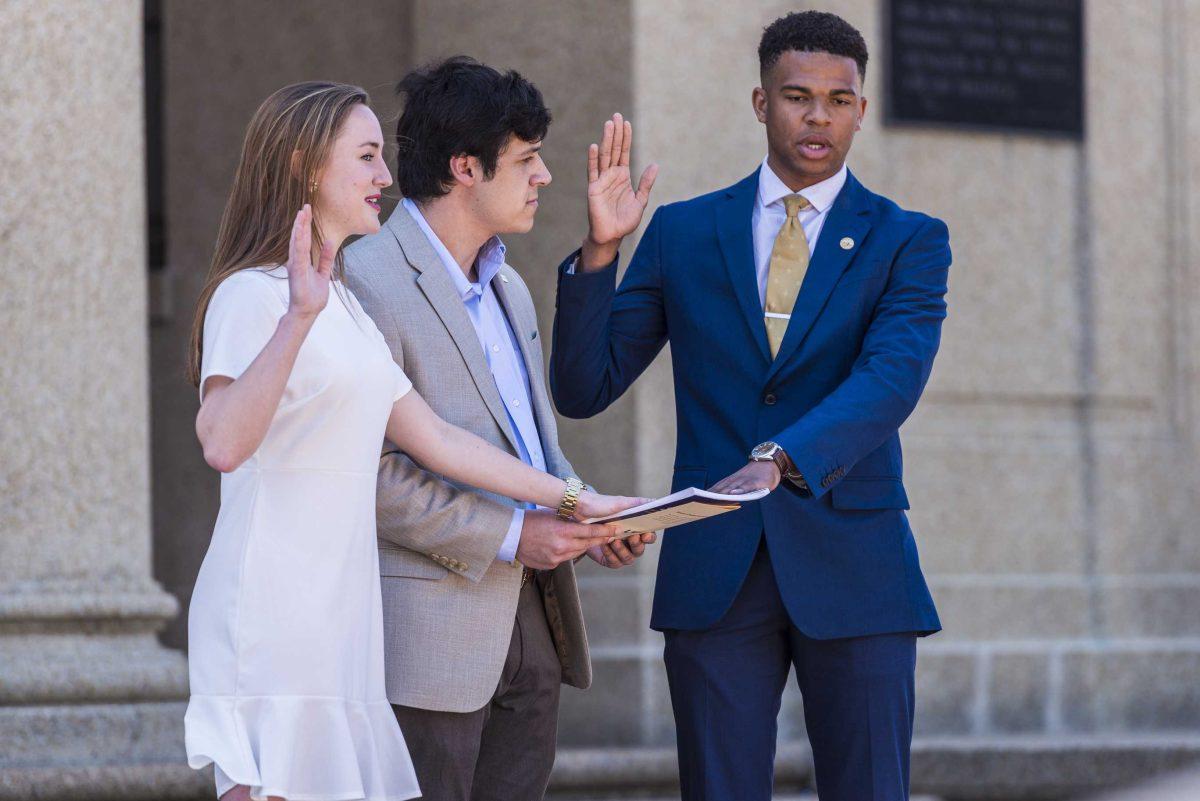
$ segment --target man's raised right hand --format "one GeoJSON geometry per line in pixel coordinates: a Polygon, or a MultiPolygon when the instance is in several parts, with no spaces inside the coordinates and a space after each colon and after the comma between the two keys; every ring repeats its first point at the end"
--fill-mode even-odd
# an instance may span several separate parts
{"type": "Polygon", "coordinates": [[[633,136],[631,124],[618,113],[605,123],[600,144],[590,144],[588,156],[588,209],[589,231],[583,245],[580,266],[585,271],[600,269],[612,262],[623,237],[636,230],[642,219],[658,170],[657,164],[651,164],[644,170],[635,191],[631,180],[630,157],[633,136]]]}

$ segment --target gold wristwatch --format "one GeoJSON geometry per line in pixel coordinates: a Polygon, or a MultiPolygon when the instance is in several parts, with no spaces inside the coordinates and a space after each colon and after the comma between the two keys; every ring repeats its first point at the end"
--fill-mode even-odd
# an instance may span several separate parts
{"type": "Polygon", "coordinates": [[[557,511],[557,516],[563,520],[570,520],[576,511],[580,494],[585,486],[579,478],[571,476],[565,479],[566,487],[564,494],[557,511]]]}

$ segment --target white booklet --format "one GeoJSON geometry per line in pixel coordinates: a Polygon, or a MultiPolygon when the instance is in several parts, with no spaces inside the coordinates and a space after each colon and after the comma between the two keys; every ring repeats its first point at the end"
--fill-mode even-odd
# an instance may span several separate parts
{"type": "Polygon", "coordinates": [[[619,523],[622,528],[621,536],[637,533],[651,532],[737,510],[743,503],[760,499],[770,493],[765,488],[742,494],[720,494],[692,487],[613,515],[581,521],[587,523],[619,523]]]}

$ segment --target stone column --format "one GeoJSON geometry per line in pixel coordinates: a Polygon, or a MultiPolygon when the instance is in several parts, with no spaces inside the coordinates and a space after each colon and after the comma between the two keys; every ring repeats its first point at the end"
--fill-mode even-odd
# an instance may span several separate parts
{"type": "Polygon", "coordinates": [[[141,3],[134,0],[104,3],[15,0],[0,5],[0,128],[6,135],[0,154],[0,232],[6,285],[0,295],[0,621],[0,798],[67,798],[124,793],[153,787],[166,798],[180,773],[176,751],[182,739],[181,715],[188,685],[183,657],[160,646],[154,632],[178,611],[175,601],[151,579],[150,540],[143,117],[142,112],[141,3]]]}

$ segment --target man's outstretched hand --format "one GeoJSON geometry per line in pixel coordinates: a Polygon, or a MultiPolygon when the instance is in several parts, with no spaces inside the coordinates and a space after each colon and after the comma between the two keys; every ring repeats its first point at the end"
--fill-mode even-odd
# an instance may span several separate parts
{"type": "Polygon", "coordinates": [[[586,271],[600,269],[611,263],[616,256],[621,240],[636,229],[641,222],[659,167],[652,163],[642,172],[636,191],[631,182],[630,159],[633,126],[618,113],[605,123],[601,143],[590,145],[588,155],[588,207],[589,231],[583,246],[580,266],[586,271]]]}
{"type": "Polygon", "coordinates": [[[713,485],[709,491],[724,494],[742,494],[765,488],[772,491],[779,485],[781,478],[779,468],[772,461],[750,461],[747,465],[713,485]]]}

